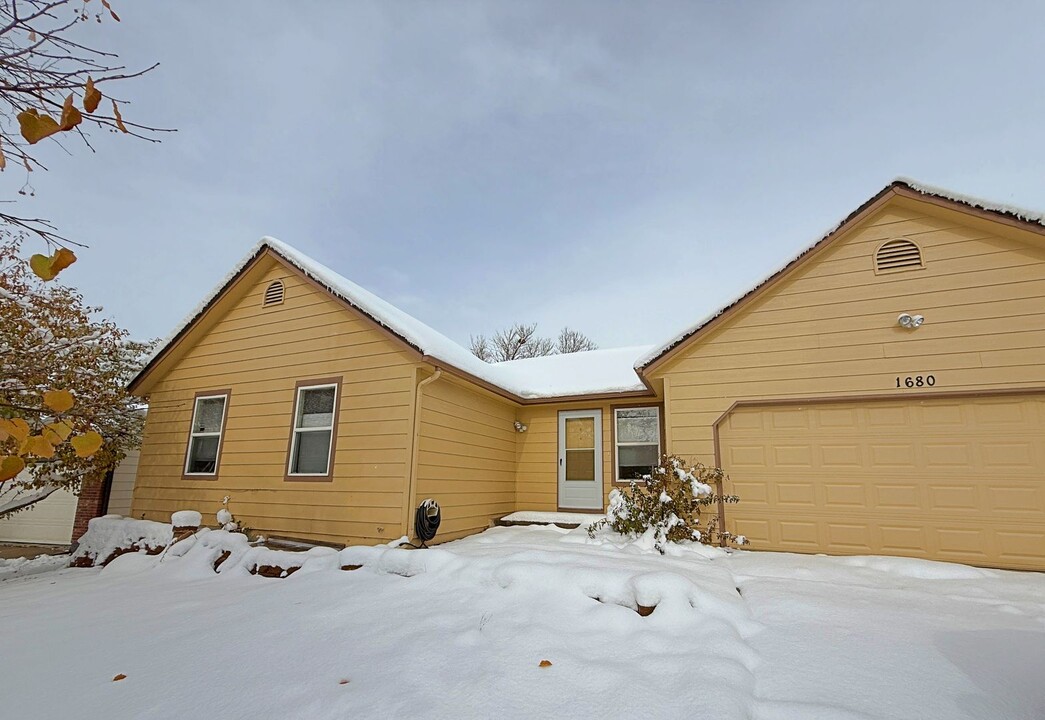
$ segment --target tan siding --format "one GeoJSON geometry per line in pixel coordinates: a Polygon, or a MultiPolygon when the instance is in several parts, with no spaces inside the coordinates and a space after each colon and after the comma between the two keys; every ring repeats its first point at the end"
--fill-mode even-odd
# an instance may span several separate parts
{"type": "Polygon", "coordinates": [[[903,397],[907,390],[896,388],[896,376],[934,374],[937,385],[922,392],[970,391],[1045,387],[1045,250],[1012,239],[1000,225],[993,234],[981,226],[957,224],[952,214],[892,204],[863,221],[844,237],[720,323],[653,373],[666,381],[673,451],[704,461],[714,460],[714,423],[738,400],[862,396],[903,397]],[[920,244],[926,268],[878,276],[873,272],[873,255],[880,242],[902,236],[920,244]],[[896,318],[903,311],[925,315],[925,324],[914,332],[897,327],[896,318]]]}
{"type": "Polygon", "coordinates": [[[174,510],[199,509],[211,523],[224,495],[231,495],[231,509],[244,524],[260,533],[339,542],[384,542],[404,534],[401,511],[409,462],[410,422],[416,361],[383,333],[279,264],[272,266],[170,369],[153,389],[133,503],[133,515],[165,521],[174,510]],[[284,481],[296,381],[342,376],[333,481],[284,481]],[[198,391],[228,388],[232,391],[216,481],[181,478],[194,393],[198,391]],[[263,309],[260,302],[266,285],[279,277],[286,285],[285,304],[263,309]]]}
{"type": "Polygon", "coordinates": [[[422,388],[419,439],[417,493],[410,513],[424,498],[433,498],[439,502],[442,512],[441,526],[436,539],[441,542],[480,532],[490,526],[491,521],[516,510],[515,462],[517,433],[513,430],[517,412],[512,404],[492,397],[463,383],[444,376],[422,388]]]}

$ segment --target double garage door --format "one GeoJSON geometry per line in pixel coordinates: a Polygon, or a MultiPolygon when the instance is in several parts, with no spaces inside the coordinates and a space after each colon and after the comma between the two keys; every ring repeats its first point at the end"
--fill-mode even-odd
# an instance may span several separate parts
{"type": "Polygon", "coordinates": [[[1004,568],[1045,570],[1045,395],[1014,395],[820,403],[736,407],[719,426],[720,459],[741,502],[727,507],[727,527],[750,538],[753,548],[800,552],[897,555],[1004,568]]]}

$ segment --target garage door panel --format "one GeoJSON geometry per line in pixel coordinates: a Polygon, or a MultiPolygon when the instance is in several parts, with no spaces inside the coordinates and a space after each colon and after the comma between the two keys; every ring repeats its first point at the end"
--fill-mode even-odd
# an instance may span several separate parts
{"type": "Polygon", "coordinates": [[[738,408],[719,426],[721,459],[730,478],[729,491],[740,495],[741,503],[727,508],[728,525],[750,538],[756,547],[803,552],[886,553],[1003,567],[1045,569],[1045,396],[1025,395],[1008,397],[868,401],[775,408],[738,408]]]}
{"type": "Polygon", "coordinates": [[[778,505],[794,508],[816,509],[819,504],[817,500],[814,485],[810,482],[785,482],[774,484],[773,488],[776,494],[776,501],[778,505]]]}
{"type": "Polygon", "coordinates": [[[828,507],[841,508],[861,508],[866,506],[869,502],[867,487],[860,483],[849,483],[827,481],[823,483],[825,503],[828,507]]]}
{"type": "Polygon", "coordinates": [[[912,483],[896,483],[882,482],[871,487],[871,495],[877,499],[873,506],[881,510],[921,510],[924,506],[921,488],[912,483]]]}
{"type": "Polygon", "coordinates": [[[842,548],[849,548],[854,551],[859,552],[868,547],[877,545],[872,537],[873,531],[867,524],[857,523],[825,522],[827,541],[830,546],[842,548]]]}
{"type": "Polygon", "coordinates": [[[815,552],[823,543],[819,537],[817,523],[809,521],[787,520],[780,520],[777,524],[779,532],[779,541],[783,544],[792,548],[815,552]]]}
{"type": "Polygon", "coordinates": [[[917,556],[927,545],[927,535],[924,527],[907,525],[881,524],[879,528],[879,548],[882,553],[909,556],[917,556]]]}
{"type": "Polygon", "coordinates": [[[779,467],[801,468],[810,469],[813,467],[813,453],[812,449],[809,445],[797,444],[788,444],[786,445],[778,445],[772,448],[772,453],[774,466],[779,467]]]}
{"type": "Polygon", "coordinates": [[[918,422],[923,429],[930,430],[943,428],[949,431],[956,427],[960,427],[967,423],[965,407],[958,403],[943,403],[935,405],[920,406],[915,409],[919,413],[918,422]]]}
{"type": "Polygon", "coordinates": [[[732,447],[729,449],[729,458],[730,466],[738,468],[762,468],[766,466],[766,448],[761,445],[741,445],[732,447]]]}
{"type": "Polygon", "coordinates": [[[972,448],[969,443],[942,442],[930,440],[922,443],[925,464],[931,468],[968,468],[973,466],[972,448]]]}
{"type": "Polygon", "coordinates": [[[864,458],[861,446],[857,444],[823,444],[820,448],[820,458],[819,467],[834,469],[862,469],[866,462],[864,458]]]}
{"type": "Polygon", "coordinates": [[[1033,518],[1045,515],[1045,483],[1032,483],[997,485],[992,485],[986,495],[987,509],[992,512],[1006,515],[1010,514],[1016,518],[1029,517],[1033,518]]]}

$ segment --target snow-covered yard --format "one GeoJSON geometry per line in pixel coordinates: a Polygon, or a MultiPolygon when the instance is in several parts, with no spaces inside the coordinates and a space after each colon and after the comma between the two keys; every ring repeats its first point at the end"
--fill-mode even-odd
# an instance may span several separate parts
{"type": "Polygon", "coordinates": [[[765,553],[682,550],[669,556],[589,540],[583,529],[503,527],[427,551],[368,549],[345,551],[365,567],[351,572],[335,570],[329,561],[310,564],[285,580],[210,570],[215,550],[201,547],[180,557],[122,556],[104,570],[30,568],[39,574],[0,573],[0,619],[4,634],[0,661],[4,716],[14,718],[475,718],[715,718],[799,719],[932,718],[1045,718],[1045,576],[900,559],[815,557],[765,553]],[[637,605],[657,605],[647,618],[631,609],[637,605]]]}

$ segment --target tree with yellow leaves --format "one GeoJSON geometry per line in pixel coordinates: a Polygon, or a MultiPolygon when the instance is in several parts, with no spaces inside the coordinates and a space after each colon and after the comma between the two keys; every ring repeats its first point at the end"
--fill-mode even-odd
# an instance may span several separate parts
{"type": "MultiPolygon", "coordinates": [[[[83,246],[64,237],[46,220],[0,211],[0,516],[25,508],[62,486],[76,491],[82,482],[98,481],[140,441],[143,414],[126,394],[124,387],[148,346],[127,341],[126,334],[111,322],[94,318],[99,309],[87,307],[76,290],[51,282],[77,259],[71,246],[83,246]],[[19,254],[22,240],[31,234],[45,246],[26,261],[19,254]]],[[[94,26],[121,19],[107,0],[0,0],[0,171],[25,173],[19,196],[34,195],[31,173],[47,169],[34,149],[42,142],[74,137],[93,150],[88,134],[93,130],[124,134],[155,142],[158,129],[123,119],[127,101],[106,95],[114,85],[143,75],[157,66],[131,72],[119,63],[116,54],[89,46],[94,26]]]]}
{"type": "Polygon", "coordinates": [[[0,245],[0,517],[31,505],[60,487],[77,491],[83,482],[98,482],[140,442],[144,412],[126,391],[126,384],[141,366],[143,356],[152,345],[128,341],[126,332],[110,321],[96,318],[100,308],[85,306],[78,292],[55,281],[45,282],[31,272],[19,254],[19,239],[10,237],[0,245]]]}

